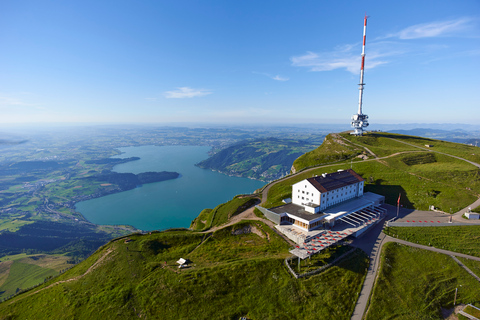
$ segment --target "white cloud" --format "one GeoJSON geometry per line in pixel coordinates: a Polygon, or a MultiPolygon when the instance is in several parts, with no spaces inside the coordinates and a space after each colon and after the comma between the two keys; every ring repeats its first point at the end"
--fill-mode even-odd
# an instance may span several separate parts
{"type": "Polygon", "coordinates": [[[461,32],[467,30],[470,26],[471,18],[460,18],[460,19],[444,21],[419,24],[408,27],[395,34],[389,35],[391,37],[397,37],[401,39],[414,39],[432,37],[447,36],[461,32]]]}
{"type": "Polygon", "coordinates": [[[205,89],[196,89],[188,87],[180,87],[175,90],[165,92],[164,95],[167,98],[190,98],[208,95],[213,93],[205,89]]]}
{"type": "Polygon", "coordinates": [[[254,74],[258,74],[266,76],[274,80],[279,81],[288,81],[289,79],[289,77],[282,76],[278,75],[272,76],[271,74],[258,72],[253,72],[254,74]]]}
{"type": "Polygon", "coordinates": [[[8,109],[13,110],[27,108],[32,109],[45,110],[45,108],[40,106],[36,104],[30,103],[25,101],[25,98],[29,99],[28,98],[29,93],[20,93],[11,95],[9,94],[1,94],[0,92],[0,109],[8,109]]]}
{"type": "Polygon", "coordinates": [[[284,77],[279,75],[277,75],[271,78],[274,80],[281,81],[288,81],[289,79],[288,77],[284,77]]]}
{"type": "MultiPolygon", "coordinates": [[[[419,24],[408,27],[396,33],[377,38],[370,42],[367,39],[366,58],[365,69],[371,69],[390,62],[386,57],[397,58],[406,54],[428,54],[439,51],[438,45],[424,45],[401,40],[458,35],[462,32],[466,36],[468,31],[473,30],[475,20],[467,17],[459,18],[459,19],[419,24]]],[[[361,43],[355,44],[346,44],[338,46],[330,51],[320,52],[308,52],[303,55],[295,56],[290,58],[293,66],[306,67],[311,71],[329,71],[337,69],[344,69],[349,72],[356,74],[360,73],[361,55],[361,43]]],[[[473,32],[469,32],[470,37],[473,32]]]]}
{"type": "MultiPolygon", "coordinates": [[[[357,46],[351,45],[346,45],[335,49],[334,51],[320,53],[308,52],[304,55],[293,57],[291,59],[293,66],[308,67],[312,71],[329,71],[337,69],[344,69],[354,74],[358,74],[360,70],[361,59],[360,54],[361,51],[355,54],[351,50],[357,46]]],[[[387,61],[379,59],[388,55],[386,54],[380,54],[376,51],[366,55],[367,62],[364,67],[367,69],[371,69],[380,65],[387,63],[387,61]]]]}

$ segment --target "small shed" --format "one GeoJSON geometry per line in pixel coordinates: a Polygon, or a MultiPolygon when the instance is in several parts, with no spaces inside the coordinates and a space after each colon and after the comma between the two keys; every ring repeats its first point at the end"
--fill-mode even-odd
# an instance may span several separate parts
{"type": "Polygon", "coordinates": [[[176,262],[179,264],[179,268],[181,268],[187,265],[187,260],[182,258],[181,258],[176,262]]]}
{"type": "Polygon", "coordinates": [[[476,220],[480,219],[480,215],[479,213],[471,212],[466,212],[465,215],[467,218],[467,219],[476,220]]]}

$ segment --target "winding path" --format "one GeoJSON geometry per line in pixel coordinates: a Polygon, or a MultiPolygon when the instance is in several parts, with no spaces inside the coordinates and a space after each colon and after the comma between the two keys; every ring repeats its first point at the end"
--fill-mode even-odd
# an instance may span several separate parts
{"type": "Polygon", "coordinates": [[[29,293],[22,295],[17,299],[11,299],[14,300],[9,303],[11,304],[15,302],[16,302],[21,299],[31,296],[44,290],[60,284],[63,283],[74,281],[78,280],[82,278],[98,267],[100,266],[100,265],[107,256],[115,250],[111,248],[110,248],[93,264],[82,274],[66,280],[61,280],[53,283],[45,287],[29,293]]]}

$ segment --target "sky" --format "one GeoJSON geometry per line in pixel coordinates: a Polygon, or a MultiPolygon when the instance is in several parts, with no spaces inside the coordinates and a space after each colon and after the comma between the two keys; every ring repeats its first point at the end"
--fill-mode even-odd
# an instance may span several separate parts
{"type": "Polygon", "coordinates": [[[365,67],[363,113],[368,115],[370,123],[480,123],[480,0],[366,1],[282,1],[222,1],[218,0],[188,1],[179,0],[149,1],[80,1],[2,0],[0,6],[0,121],[3,126],[19,123],[190,123],[257,124],[348,123],[358,108],[358,90],[364,15],[368,15],[365,67]]]}

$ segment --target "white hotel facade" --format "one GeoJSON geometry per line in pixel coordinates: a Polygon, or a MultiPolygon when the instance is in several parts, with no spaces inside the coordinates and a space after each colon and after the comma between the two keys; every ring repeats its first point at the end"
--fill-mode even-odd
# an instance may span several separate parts
{"type": "Polygon", "coordinates": [[[364,179],[353,170],[347,169],[328,174],[324,174],[306,179],[292,185],[292,199],[284,205],[268,209],[257,206],[267,218],[274,222],[280,227],[293,227],[302,232],[307,232],[326,227],[330,228],[334,227],[337,220],[355,226],[359,225],[370,218],[378,215],[376,211],[384,202],[385,197],[370,192],[364,193],[364,179]]]}
{"type": "Polygon", "coordinates": [[[292,186],[292,203],[299,205],[304,207],[305,211],[312,213],[317,213],[329,207],[353,198],[363,196],[364,179],[351,169],[344,170],[329,174],[325,174],[300,181],[292,186]]]}

